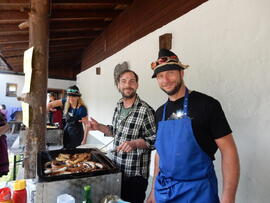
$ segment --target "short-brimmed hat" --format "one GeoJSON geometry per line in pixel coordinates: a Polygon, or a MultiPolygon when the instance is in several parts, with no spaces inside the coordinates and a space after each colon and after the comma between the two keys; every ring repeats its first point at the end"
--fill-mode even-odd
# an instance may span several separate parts
{"type": "Polygon", "coordinates": [[[158,55],[158,60],[154,62],[151,63],[151,67],[154,71],[152,78],[155,78],[157,74],[164,71],[173,70],[183,70],[189,67],[189,65],[186,65],[182,64],[176,54],[169,50],[165,49],[160,49],[158,55]]]}
{"type": "Polygon", "coordinates": [[[80,97],[81,95],[81,94],[78,87],[75,85],[74,86],[70,86],[67,90],[67,96],[71,96],[80,97]]]}

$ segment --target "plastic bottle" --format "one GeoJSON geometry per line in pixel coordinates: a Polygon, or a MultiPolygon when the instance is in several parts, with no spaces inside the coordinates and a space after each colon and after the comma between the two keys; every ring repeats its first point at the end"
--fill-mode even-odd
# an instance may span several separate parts
{"type": "Polygon", "coordinates": [[[91,194],[91,186],[87,185],[88,186],[84,186],[84,190],[83,201],[82,203],[92,203],[91,194]]]}
{"type": "Polygon", "coordinates": [[[1,189],[0,190],[0,203],[12,203],[11,197],[11,193],[10,188],[6,187],[1,189]]]}
{"type": "Polygon", "coordinates": [[[72,196],[68,194],[62,194],[61,196],[60,194],[57,198],[57,203],[75,203],[75,198],[72,196]]]}
{"type": "Polygon", "coordinates": [[[24,180],[16,180],[13,186],[14,193],[13,191],[13,203],[27,203],[27,198],[26,185],[26,181],[24,180]]]}

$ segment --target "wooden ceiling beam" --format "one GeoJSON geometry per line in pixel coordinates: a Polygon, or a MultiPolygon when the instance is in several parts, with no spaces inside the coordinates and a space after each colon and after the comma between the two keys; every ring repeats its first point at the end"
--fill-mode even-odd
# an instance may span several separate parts
{"type": "Polygon", "coordinates": [[[13,11],[1,11],[0,14],[0,19],[18,20],[26,20],[24,21],[28,20],[28,14],[27,12],[13,11]]]}
{"type": "Polygon", "coordinates": [[[22,47],[20,48],[12,48],[2,49],[1,47],[1,52],[7,52],[5,51],[13,52],[14,51],[23,52],[29,48],[29,47],[24,48],[22,47]]]}
{"type": "Polygon", "coordinates": [[[29,45],[27,44],[21,44],[19,45],[4,45],[0,47],[1,53],[2,51],[6,51],[21,50],[25,50],[29,48],[29,45]]]}
{"type": "MultiPolygon", "coordinates": [[[[29,35],[27,34],[23,35],[8,35],[0,37],[0,43],[3,42],[7,42],[24,41],[28,41],[29,39],[29,35]]],[[[87,40],[87,39],[89,40],[94,38],[96,36],[79,36],[65,37],[67,36],[63,37],[59,37],[59,36],[56,38],[50,38],[50,42],[58,41],[75,40],[87,40]]]]}
{"type": "Polygon", "coordinates": [[[103,20],[79,20],[75,22],[74,21],[68,22],[64,22],[52,21],[50,24],[50,28],[53,29],[61,27],[66,28],[71,28],[88,27],[92,27],[103,28],[107,26],[111,22],[107,22],[103,20]]]}
{"type": "MultiPolygon", "coordinates": [[[[52,6],[52,10],[89,10],[109,8],[115,6],[120,6],[118,5],[125,6],[129,6],[132,2],[132,0],[98,0],[94,1],[90,0],[75,0],[71,1],[69,0],[65,0],[65,2],[61,1],[55,2],[53,0],[52,6]]],[[[0,4],[0,11],[22,11],[20,12],[26,11],[30,9],[30,2],[26,1],[19,2],[21,1],[16,0],[16,3],[13,3],[2,0],[0,4]]]]}
{"type": "Polygon", "coordinates": [[[109,25],[110,22],[107,22],[103,20],[91,20],[79,21],[79,20],[75,22],[73,21],[67,22],[63,21],[63,22],[56,21],[52,21],[50,24],[50,29],[65,28],[83,28],[87,27],[96,28],[100,28],[104,29],[105,27],[109,25]]]}
{"type": "Polygon", "coordinates": [[[81,58],[77,55],[69,56],[68,60],[66,57],[67,56],[62,56],[60,55],[56,57],[51,58],[53,57],[49,57],[49,64],[51,63],[55,63],[59,62],[64,63],[69,63],[73,61],[73,60],[77,60],[81,58]]]}
{"type": "Polygon", "coordinates": [[[16,24],[18,25],[26,20],[23,19],[10,19],[6,20],[4,17],[4,19],[0,19],[0,25],[5,24],[16,24]]]}
{"type": "Polygon", "coordinates": [[[23,62],[23,57],[17,57],[13,58],[8,58],[6,59],[9,64],[14,65],[20,65],[21,64],[22,66],[23,62]]]}
{"type": "MultiPolygon", "coordinates": [[[[69,11],[62,10],[60,10],[56,12],[52,12],[50,20],[53,21],[63,21],[89,19],[112,19],[116,17],[120,14],[120,11],[107,10],[95,11],[89,11],[85,10],[79,11],[73,11],[67,10],[69,11]]],[[[22,20],[26,21],[28,18],[28,14],[27,12],[13,11],[1,11],[0,14],[0,19],[8,19],[12,21],[13,20],[22,20]]]]}
{"type": "Polygon", "coordinates": [[[24,50],[2,50],[4,51],[1,50],[2,55],[5,57],[9,57],[23,54],[24,52],[24,50]]]}
{"type": "Polygon", "coordinates": [[[59,4],[71,3],[75,4],[86,3],[94,5],[110,5],[121,4],[125,4],[130,5],[132,2],[132,0],[65,0],[64,3],[63,2],[63,0],[52,0],[53,4],[59,4]]]}
{"type": "Polygon", "coordinates": [[[56,66],[54,65],[60,66],[64,66],[62,65],[69,66],[75,66],[75,64],[79,63],[80,59],[81,58],[73,58],[70,60],[64,60],[64,58],[58,58],[60,59],[53,60],[49,60],[49,67],[56,66]]]}
{"type": "Polygon", "coordinates": [[[88,32],[67,32],[69,33],[65,32],[50,32],[50,39],[64,38],[71,37],[75,37],[79,38],[80,37],[84,37],[93,38],[99,35],[101,33],[97,31],[90,31],[88,32]]]}
{"type": "Polygon", "coordinates": [[[30,8],[30,3],[5,3],[1,2],[0,5],[0,11],[22,11],[29,10],[30,8]]]}
{"type": "Polygon", "coordinates": [[[72,55],[80,57],[80,55],[78,54],[80,54],[78,50],[69,50],[66,52],[55,53],[52,57],[52,52],[50,52],[49,57],[49,58],[54,57],[60,57],[64,55],[67,56],[67,55],[72,56],[72,55]]]}
{"type": "Polygon", "coordinates": [[[5,59],[14,58],[18,58],[19,56],[19,58],[24,56],[23,52],[22,54],[14,55],[8,56],[4,56],[5,59]]]}
{"type": "MultiPolygon", "coordinates": [[[[49,77],[53,76],[73,79],[75,78],[80,69],[80,62],[83,51],[92,41],[96,37],[110,24],[112,20],[118,16],[126,7],[132,4],[133,0],[51,0],[50,28],[49,51],[49,77]]],[[[24,52],[29,46],[29,28],[20,30],[18,26],[22,23],[28,20],[30,8],[30,0],[0,0],[0,49],[1,53],[7,60],[7,61],[16,72],[22,72],[23,66],[23,56],[24,52]]]]}
{"type": "Polygon", "coordinates": [[[1,0],[1,3],[10,3],[15,1],[17,3],[28,3],[31,1],[29,0],[1,0]]]}
{"type": "Polygon", "coordinates": [[[110,22],[114,19],[111,17],[105,17],[107,18],[98,16],[93,16],[91,17],[86,17],[82,18],[84,17],[76,18],[52,18],[51,17],[50,22],[61,22],[59,23],[66,22],[72,22],[85,21],[100,20],[104,20],[106,22],[110,22]]]}
{"type": "Polygon", "coordinates": [[[55,32],[53,33],[60,32],[84,32],[95,31],[99,31],[103,29],[104,28],[98,28],[86,27],[83,27],[79,28],[62,28],[50,29],[50,32],[55,32]]]}
{"type": "Polygon", "coordinates": [[[13,72],[16,73],[23,73],[23,66],[21,65],[11,65],[12,69],[13,72]]]}
{"type": "Polygon", "coordinates": [[[67,44],[69,46],[75,45],[75,44],[79,45],[77,44],[82,44],[86,45],[90,43],[93,40],[91,39],[79,39],[81,40],[74,39],[76,40],[69,39],[71,40],[66,40],[54,41],[50,41],[49,46],[59,46],[57,45],[62,46],[63,44],[67,44]]]}
{"type": "MultiPolygon", "coordinates": [[[[107,23],[106,22],[100,23],[79,23],[70,22],[72,23],[64,22],[64,26],[62,23],[58,23],[53,26],[51,26],[50,31],[55,32],[68,32],[87,31],[91,31],[91,30],[95,31],[99,31],[105,29],[107,23]]],[[[14,34],[25,34],[29,32],[27,27],[25,30],[20,30],[18,26],[18,24],[0,24],[0,34],[3,33],[2,35],[9,35],[9,33],[14,34]]]]}
{"type": "Polygon", "coordinates": [[[0,31],[0,36],[4,36],[17,35],[15,36],[22,35],[27,35],[30,33],[27,31],[0,31]]]}
{"type": "Polygon", "coordinates": [[[85,45],[86,45],[84,41],[80,42],[81,41],[74,41],[74,42],[58,43],[54,44],[50,43],[49,46],[49,48],[55,48],[70,47],[74,47],[78,46],[85,47],[85,45]]]}
{"type": "MultiPolygon", "coordinates": [[[[0,25],[0,36],[9,35],[16,35],[25,34],[29,34],[28,28],[27,30],[20,30],[17,25],[9,26],[0,25]]],[[[67,28],[62,28],[60,25],[58,28],[50,29],[50,32],[73,32],[90,31],[99,31],[105,28],[105,26],[103,27],[85,27],[67,28]]]]}
{"type": "Polygon", "coordinates": [[[60,10],[56,12],[52,12],[51,17],[51,21],[53,21],[59,19],[98,19],[113,18],[117,16],[121,12],[117,11],[108,10],[96,11],[89,11],[85,10],[81,11],[66,11],[60,10]]]}
{"type": "Polygon", "coordinates": [[[1,42],[0,40],[0,48],[1,46],[2,45],[6,45],[15,44],[28,43],[30,42],[25,40],[23,41],[11,41],[1,42]]]}
{"type": "Polygon", "coordinates": [[[88,39],[92,39],[95,37],[89,36],[77,36],[75,37],[65,37],[59,38],[61,37],[57,38],[50,38],[50,42],[53,41],[57,41],[72,40],[81,40],[88,39]]]}
{"type": "Polygon", "coordinates": [[[11,35],[1,36],[0,38],[0,42],[11,42],[20,41],[24,41],[29,40],[29,36],[28,34],[26,35],[11,35]]]}
{"type": "Polygon", "coordinates": [[[52,53],[62,53],[63,55],[67,55],[67,51],[68,52],[76,50],[80,50],[83,51],[85,47],[86,46],[75,46],[71,47],[63,47],[53,48],[53,47],[49,49],[49,53],[51,54],[52,53]]]}
{"type": "Polygon", "coordinates": [[[83,3],[53,3],[52,7],[52,11],[55,12],[59,11],[60,10],[95,10],[110,9],[114,9],[114,5],[112,4],[101,4],[83,3]]]}
{"type": "Polygon", "coordinates": [[[17,26],[21,23],[16,23],[2,24],[0,22],[0,32],[4,30],[6,32],[20,31],[20,28],[17,26]]]}

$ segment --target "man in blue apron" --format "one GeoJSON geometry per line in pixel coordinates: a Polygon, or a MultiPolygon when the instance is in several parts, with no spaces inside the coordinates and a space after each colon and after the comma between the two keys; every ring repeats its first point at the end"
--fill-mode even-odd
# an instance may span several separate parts
{"type": "Polygon", "coordinates": [[[154,181],[152,189],[147,201],[149,203],[156,202],[160,203],[164,202],[177,203],[235,203],[235,198],[239,177],[239,160],[237,150],[232,136],[232,132],[219,102],[213,98],[200,92],[188,90],[183,81],[184,70],[189,66],[182,64],[174,53],[165,49],[160,49],[158,60],[152,63],[151,66],[154,71],[153,78],[156,78],[160,87],[169,97],[168,101],[156,111],[157,137],[155,145],[157,150],[155,160],[154,181]],[[213,164],[214,155],[218,148],[222,152],[223,191],[220,201],[218,195],[217,180],[213,164]]]}

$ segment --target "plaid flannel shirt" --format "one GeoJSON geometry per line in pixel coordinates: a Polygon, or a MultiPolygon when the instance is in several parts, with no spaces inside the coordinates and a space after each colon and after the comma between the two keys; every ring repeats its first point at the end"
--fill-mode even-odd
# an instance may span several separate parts
{"type": "Polygon", "coordinates": [[[115,109],[112,123],[109,127],[114,137],[114,147],[118,146],[125,141],[129,141],[137,139],[144,139],[149,149],[136,149],[128,153],[124,152],[112,152],[112,159],[121,169],[126,177],[138,176],[142,176],[147,179],[149,175],[149,169],[151,154],[151,149],[154,149],[154,145],[156,134],[156,130],[154,114],[154,110],[145,102],[140,99],[138,94],[134,103],[132,109],[126,117],[121,120],[120,117],[121,108],[123,108],[123,102],[122,98],[117,104],[117,106],[115,109]]]}

